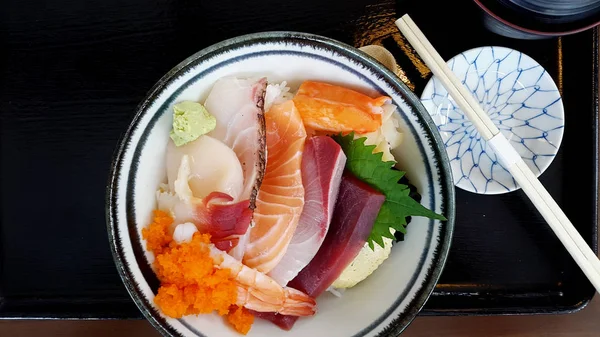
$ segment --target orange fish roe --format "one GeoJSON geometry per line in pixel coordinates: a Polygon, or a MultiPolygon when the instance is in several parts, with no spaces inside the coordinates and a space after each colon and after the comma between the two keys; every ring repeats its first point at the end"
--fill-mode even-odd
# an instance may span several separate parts
{"type": "Polygon", "coordinates": [[[160,291],[154,301],[162,308],[167,303],[178,309],[173,312],[187,314],[202,314],[217,311],[221,316],[228,313],[230,305],[235,304],[237,299],[237,286],[235,281],[229,278],[230,270],[215,268],[208,246],[210,239],[209,235],[196,233],[190,243],[183,243],[170,249],[156,257],[155,266],[157,276],[163,285],[175,285],[179,293],[175,294],[175,290],[171,286],[162,297],[160,291]],[[184,310],[180,307],[188,305],[184,310]]]}
{"type": "Polygon", "coordinates": [[[180,318],[185,315],[209,314],[216,311],[221,316],[227,315],[227,320],[239,333],[247,334],[253,322],[253,317],[248,310],[241,310],[235,305],[237,301],[237,286],[236,281],[230,278],[230,270],[216,268],[210,254],[210,234],[195,233],[189,243],[176,244],[172,239],[168,229],[174,220],[166,213],[161,211],[155,211],[153,221],[147,230],[141,231],[147,242],[147,248],[155,254],[154,268],[161,285],[155,297],[154,301],[165,315],[175,318],[180,318]]]}
{"type": "Polygon", "coordinates": [[[231,309],[227,317],[228,322],[239,332],[245,335],[248,333],[254,321],[254,317],[247,309],[243,307],[236,306],[231,309]]]}
{"type": "Polygon", "coordinates": [[[147,228],[142,228],[142,234],[147,242],[147,249],[155,254],[161,254],[165,248],[169,246],[172,241],[172,237],[169,228],[173,224],[173,220],[169,214],[160,210],[155,210],[153,221],[147,228]]]}

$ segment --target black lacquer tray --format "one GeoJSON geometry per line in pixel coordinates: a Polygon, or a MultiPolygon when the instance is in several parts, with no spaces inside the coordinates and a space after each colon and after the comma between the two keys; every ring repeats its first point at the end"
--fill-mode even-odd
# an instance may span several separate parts
{"type": "MultiPolygon", "coordinates": [[[[595,29],[560,38],[527,41],[505,38],[484,30],[480,9],[470,1],[436,1],[308,0],[300,2],[254,1],[131,0],[126,2],[114,0],[36,0],[14,1],[1,1],[0,20],[0,318],[142,318],[118,277],[109,248],[104,215],[105,189],[113,152],[139,101],[162,75],[189,55],[220,40],[247,33],[271,30],[296,30],[328,36],[358,47],[377,42],[391,49],[403,70],[402,77],[418,96],[431,75],[415,55],[392,23],[407,11],[446,60],[472,46],[499,45],[518,49],[540,62],[556,80],[563,95],[566,117],[564,138],[558,156],[540,179],[587,241],[596,251],[598,183],[597,35],[595,29]]],[[[507,314],[572,312],[585,306],[595,291],[522,191],[496,196],[484,196],[457,190],[457,217],[455,235],[446,268],[422,315],[507,314]]]]}

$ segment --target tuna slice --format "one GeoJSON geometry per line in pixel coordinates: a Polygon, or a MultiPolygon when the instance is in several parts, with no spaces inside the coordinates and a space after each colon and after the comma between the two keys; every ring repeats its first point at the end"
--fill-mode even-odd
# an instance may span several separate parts
{"type": "Polygon", "coordinates": [[[284,286],[298,274],[313,258],[319,249],[327,233],[338,194],[342,175],[346,161],[346,156],[338,143],[328,136],[316,136],[309,138],[306,142],[302,159],[301,173],[305,192],[304,200],[305,204],[299,220],[298,226],[282,259],[269,274],[275,281],[284,286]]]}
{"type": "Polygon", "coordinates": [[[221,141],[232,149],[236,154],[242,166],[244,174],[244,186],[239,200],[250,200],[250,207],[254,209],[256,195],[260,187],[266,164],[266,158],[265,154],[266,146],[265,124],[263,107],[264,101],[264,95],[267,83],[265,78],[258,79],[254,78],[245,79],[234,77],[223,77],[216,82],[210,92],[204,104],[206,108],[217,120],[216,128],[208,134],[221,141]]]}
{"type": "MultiPolygon", "coordinates": [[[[289,282],[289,286],[304,292],[313,298],[320,296],[339,276],[346,267],[358,254],[368,237],[382,204],[385,200],[385,196],[349,173],[345,171],[340,185],[339,194],[335,207],[331,224],[324,241],[316,255],[311,261],[293,280],[289,282]]],[[[297,316],[289,316],[270,313],[261,313],[253,312],[254,316],[269,320],[285,330],[290,330],[298,318],[297,316]]]]}

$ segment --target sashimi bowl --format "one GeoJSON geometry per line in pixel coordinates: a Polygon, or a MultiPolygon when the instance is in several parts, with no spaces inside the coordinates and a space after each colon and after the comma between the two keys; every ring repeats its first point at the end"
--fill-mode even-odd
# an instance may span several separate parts
{"type": "Polygon", "coordinates": [[[148,93],[118,145],[109,178],[106,210],[110,245],[118,271],[132,299],[151,324],[164,336],[195,336],[218,337],[252,336],[327,337],[397,336],[410,324],[429,298],[443,270],[452,238],[455,214],[454,187],[446,151],[435,124],[419,100],[392,72],[360,50],[329,38],[296,32],[266,32],[235,37],[201,50],[174,67],[148,93]]]}

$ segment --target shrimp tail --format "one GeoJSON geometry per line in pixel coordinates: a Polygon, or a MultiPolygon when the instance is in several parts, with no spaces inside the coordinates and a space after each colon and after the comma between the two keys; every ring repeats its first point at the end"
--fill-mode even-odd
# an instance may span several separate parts
{"type": "Polygon", "coordinates": [[[298,316],[310,316],[316,314],[316,303],[315,299],[300,291],[293,288],[285,287],[284,290],[286,299],[284,304],[283,309],[280,313],[285,315],[298,316]]]}
{"type": "Polygon", "coordinates": [[[281,298],[271,298],[258,291],[250,290],[238,285],[238,295],[237,304],[251,310],[258,312],[264,312],[277,313],[282,315],[297,316],[313,316],[316,312],[316,301],[309,296],[293,288],[283,288],[285,295],[282,302],[281,298]]]}
{"type": "Polygon", "coordinates": [[[213,243],[209,245],[211,257],[218,268],[229,270],[230,277],[236,281],[237,287],[237,299],[236,304],[258,312],[269,312],[293,316],[313,316],[316,312],[316,303],[315,299],[304,293],[296,289],[282,286],[269,276],[245,265],[231,256],[215,247],[213,243]]]}

